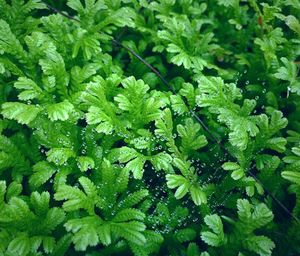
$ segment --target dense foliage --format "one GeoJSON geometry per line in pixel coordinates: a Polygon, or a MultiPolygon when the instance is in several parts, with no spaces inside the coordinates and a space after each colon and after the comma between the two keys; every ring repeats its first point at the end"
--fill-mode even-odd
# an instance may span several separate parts
{"type": "Polygon", "coordinates": [[[0,252],[2,256],[51,255],[172,255],[201,256],[300,255],[300,80],[299,76],[300,52],[300,0],[154,0],[76,0],[43,2],[39,0],[0,0],[0,252]],[[44,3],[64,12],[57,12],[44,3]]]}

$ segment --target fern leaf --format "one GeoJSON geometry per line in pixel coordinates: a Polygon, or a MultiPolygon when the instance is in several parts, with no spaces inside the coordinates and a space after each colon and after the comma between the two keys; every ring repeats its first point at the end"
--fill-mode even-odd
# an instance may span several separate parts
{"type": "Polygon", "coordinates": [[[52,165],[45,161],[43,161],[36,163],[33,167],[33,171],[34,173],[30,176],[29,183],[32,188],[37,188],[44,184],[44,183],[50,179],[53,174],[57,171],[55,167],[52,166],[52,165]]]}
{"type": "Polygon", "coordinates": [[[33,105],[29,105],[21,103],[15,102],[7,102],[3,104],[2,105],[2,110],[1,112],[4,117],[8,119],[12,119],[15,120],[21,124],[27,124],[27,125],[34,120],[42,109],[39,107],[33,105]]]}
{"type": "Polygon", "coordinates": [[[56,164],[57,165],[62,165],[67,162],[69,158],[74,157],[75,157],[75,154],[71,149],[67,148],[52,148],[46,153],[47,155],[47,160],[56,164]]]}
{"type": "Polygon", "coordinates": [[[64,121],[68,119],[69,119],[69,115],[70,115],[74,108],[73,104],[66,100],[65,100],[62,102],[58,103],[47,106],[47,110],[48,116],[51,121],[58,121],[56,120],[64,121]]]}
{"type": "Polygon", "coordinates": [[[18,81],[14,83],[14,87],[18,89],[23,90],[18,96],[19,99],[25,101],[37,98],[42,94],[42,89],[32,80],[25,77],[19,77],[18,81]]]}
{"type": "Polygon", "coordinates": [[[142,201],[142,200],[149,195],[148,190],[147,190],[143,189],[145,190],[140,190],[133,193],[132,193],[123,200],[121,205],[118,207],[121,209],[125,209],[130,208],[135,205],[142,201]]]}
{"type": "Polygon", "coordinates": [[[120,211],[116,214],[112,220],[115,222],[125,222],[131,220],[143,220],[145,218],[145,214],[139,210],[137,209],[129,208],[120,211]]]}

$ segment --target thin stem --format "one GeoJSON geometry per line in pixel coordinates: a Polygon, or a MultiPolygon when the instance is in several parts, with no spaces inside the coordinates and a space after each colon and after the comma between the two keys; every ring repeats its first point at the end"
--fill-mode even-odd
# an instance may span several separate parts
{"type": "Polygon", "coordinates": [[[257,182],[260,184],[267,193],[285,212],[297,222],[299,222],[299,219],[288,210],[285,205],[270,192],[262,182],[258,179],[256,175],[249,170],[248,171],[248,172],[256,181],[257,182]]]}
{"type": "Polygon", "coordinates": [[[123,44],[117,40],[116,39],[112,39],[112,42],[121,47],[125,49],[133,55],[152,71],[155,75],[159,77],[162,82],[174,93],[172,94],[176,94],[176,92],[173,86],[168,83],[166,79],[162,76],[158,70],[156,69],[144,59],[137,53],[135,51],[128,47],[123,44]]]}
{"type": "Polygon", "coordinates": [[[47,7],[49,9],[55,12],[56,13],[58,13],[63,16],[71,20],[73,20],[80,23],[80,22],[81,21],[76,18],[66,13],[61,11],[45,2],[46,1],[41,0],[41,2],[45,4],[47,7]]]}

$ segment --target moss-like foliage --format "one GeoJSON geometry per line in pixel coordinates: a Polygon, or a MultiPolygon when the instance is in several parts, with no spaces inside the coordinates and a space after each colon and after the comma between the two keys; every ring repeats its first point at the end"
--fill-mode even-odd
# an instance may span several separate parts
{"type": "Polygon", "coordinates": [[[275,1],[209,0],[70,0],[66,1],[16,0],[0,0],[0,256],[77,255],[106,255],[239,256],[300,255],[300,81],[299,74],[300,52],[300,2],[296,0],[275,1]]]}

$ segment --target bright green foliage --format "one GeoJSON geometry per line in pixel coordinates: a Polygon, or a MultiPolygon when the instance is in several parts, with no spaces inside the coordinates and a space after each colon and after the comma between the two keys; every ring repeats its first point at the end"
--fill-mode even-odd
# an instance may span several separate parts
{"type": "Polygon", "coordinates": [[[142,178],[144,163],[145,165],[145,160],[146,160],[143,155],[139,154],[136,150],[126,147],[122,147],[118,152],[119,156],[118,161],[119,159],[120,163],[124,163],[128,162],[125,167],[125,170],[132,171],[134,179],[140,179],[142,178]]]}
{"type": "Polygon", "coordinates": [[[101,168],[102,172],[101,180],[97,186],[89,179],[85,177],[79,177],[79,183],[83,189],[83,191],[78,188],[67,185],[60,185],[55,196],[55,200],[66,200],[63,204],[63,209],[68,212],[75,211],[81,209],[85,210],[89,215],[78,218],[68,220],[65,224],[66,230],[74,232],[74,236],[72,240],[75,245],[75,249],[83,251],[89,246],[95,246],[100,243],[106,246],[116,242],[121,238],[127,240],[133,246],[138,245],[143,246],[147,240],[143,233],[146,227],[143,221],[146,215],[140,210],[132,207],[136,205],[148,195],[147,190],[140,190],[128,195],[122,199],[121,193],[125,191],[127,187],[128,177],[128,173],[125,169],[121,170],[118,168],[116,169],[105,159],[101,168]],[[96,209],[99,209],[102,214],[96,213],[96,209]]]}
{"type": "Polygon", "coordinates": [[[31,168],[33,169],[33,173],[30,178],[29,183],[33,188],[37,188],[42,185],[51,178],[51,177],[56,171],[55,167],[46,161],[41,161],[37,163],[31,168]]]}
{"type": "Polygon", "coordinates": [[[67,161],[70,157],[74,156],[74,155],[73,151],[67,148],[53,148],[47,152],[47,160],[56,164],[57,165],[62,165],[67,162],[67,161]]]}
{"type": "Polygon", "coordinates": [[[29,164],[28,159],[26,159],[22,151],[18,148],[17,144],[5,136],[1,135],[0,138],[1,143],[0,144],[0,164],[1,162],[0,168],[0,172],[4,172],[8,169],[12,170],[11,171],[11,175],[16,181],[20,181],[21,176],[28,172],[29,164]]]}
{"type": "Polygon", "coordinates": [[[241,98],[241,94],[237,87],[233,84],[224,84],[221,78],[213,78],[209,79],[202,76],[199,81],[200,95],[197,96],[197,102],[200,107],[209,107],[210,111],[214,113],[218,114],[218,120],[221,122],[226,124],[230,130],[229,139],[232,145],[242,150],[245,150],[250,137],[254,137],[259,131],[253,119],[250,115],[254,108],[256,104],[255,100],[245,100],[242,107],[234,103],[234,101],[241,98]]]}
{"type": "Polygon", "coordinates": [[[41,110],[40,108],[32,105],[28,105],[23,103],[18,103],[8,102],[2,105],[2,114],[3,116],[9,118],[7,119],[12,119],[17,121],[21,124],[28,124],[36,118],[38,114],[41,110]]]}
{"type": "Polygon", "coordinates": [[[300,5],[298,0],[275,1],[205,0],[61,0],[0,0],[0,256],[81,255],[97,256],[134,255],[207,256],[300,255],[300,100],[299,62],[300,58],[300,5]]]}
{"type": "Polygon", "coordinates": [[[48,116],[51,121],[55,121],[59,120],[63,121],[69,119],[69,115],[73,110],[74,107],[73,106],[71,103],[67,101],[64,101],[59,103],[53,104],[47,107],[47,110],[48,116]]]}
{"type": "Polygon", "coordinates": [[[191,167],[189,162],[184,162],[181,160],[177,158],[176,157],[173,161],[173,165],[178,168],[181,172],[182,175],[172,174],[167,174],[166,178],[167,182],[167,186],[172,189],[177,188],[177,189],[175,193],[175,198],[180,199],[182,198],[189,192],[193,201],[196,205],[199,205],[207,202],[207,200],[205,192],[203,191],[203,187],[200,186],[197,180],[197,175],[196,175],[193,167],[191,167]]]}
{"type": "Polygon", "coordinates": [[[23,90],[18,96],[19,99],[23,101],[30,100],[36,98],[38,98],[41,94],[42,96],[42,91],[40,87],[32,80],[25,77],[20,77],[17,82],[15,82],[14,86],[16,89],[23,90]]]}
{"type": "Polygon", "coordinates": [[[135,129],[142,128],[150,122],[159,118],[160,116],[160,108],[163,104],[163,102],[158,100],[158,97],[151,97],[147,92],[150,88],[142,80],[137,81],[132,76],[122,81],[123,90],[117,90],[120,88],[116,88],[121,81],[120,77],[113,75],[105,81],[101,77],[97,77],[95,81],[90,83],[86,88],[86,90],[82,95],[83,101],[87,104],[91,104],[86,115],[87,121],[88,123],[97,125],[95,128],[97,132],[108,134],[115,132],[125,134],[122,136],[128,136],[128,130],[135,126],[135,129]],[[114,104],[108,101],[114,95],[114,104]]]}
{"type": "Polygon", "coordinates": [[[288,156],[284,158],[284,161],[288,163],[291,163],[291,165],[287,167],[287,169],[281,173],[283,177],[284,178],[298,185],[300,185],[299,164],[300,166],[300,148],[298,147],[294,147],[293,149],[292,147],[292,152],[297,156],[288,156]]]}
{"type": "Polygon", "coordinates": [[[84,172],[85,171],[87,171],[89,169],[93,169],[95,166],[94,160],[92,158],[85,156],[80,156],[79,155],[78,160],[79,169],[84,172]]]}
{"type": "Polygon", "coordinates": [[[195,151],[207,145],[208,144],[207,140],[205,136],[199,134],[200,128],[201,128],[199,124],[194,122],[192,119],[186,119],[185,121],[185,125],[178,124],[177,129],[178,133],[181,138],[181,143],[180,150],[183,154],[188,155],[194,151],[195,151]]]}
{"type": "Polygon", "coordinates": [[[275,246],[274,242],[267,237],[253,234],[254,230],[261,228],[272,221],[273,217],[272,213],[265,204],[251,205],[247,199],[239,199],[237,202],[238,216],[238,220],[234,220],[228,217],[222,216],[232,227],[231,233],[225,234],[223,224],[221,219],[217,214],[205,216],[204,221],[211,231],[205,231],[201,232],[201,238],[208,244],[215,247],[222,247],[223,252],[231,248],[231,253],[243,253],[248,250],[262,256],[270,255],[275,246]]]}
{"type": "Polygon", "coordinates": [[[294,209],[295,213],[299,215],[300,209],[300,148],[298,147],[293,147],[291,150],[292,155],[289,155],[283,158],[284,162],[288,164],[285,169],[281,172],[281,176],[285,179],[292,183],[289,188],[289,192],[292,193],[296,194],[296,205],[294,209]]]}
{"type": "Polygon", "coordinates": [[[281,60],[284,65],[285,66],[280,67],[274,75],[277,78],[289,82],[289,86],[288,89],[292,91],[290,92],[297,93],[299,96],[300,92],[300,82],[298,78],[297,79],[297,74],[298,72],[297,67],[295,63],[289,61],[287,58],[283,57],[282,56],[281,60]]]}
{"type": "Polygon", "coordinates": [[[207,215],[204,219],[205,224],[214,232],[208,231],[204,231],[201,233],[201,237],[203,241],[204,241],[208,244],[215,247],[220,246],[224,243],[226,243],[226,242],[223,229],[223,225],[221,219],[218,215],[207,215]]]}
{"type": "Polygon", "coordinates": [[[52,253],[58,245],[58,243],[53,235],[53,231],[65,220],[65,212],[60,208],[54,207],[49,209],[50,196],[48,192],[43,192],[40,194],[37,192],[33,192],[29,198],[23,199],[20,196],[22,189],[21,184],[11,183],[7,188],[5,181],[0,181],[1,191],[1,207],[0,230],[1,236],[4,237],[1,247],[1,253],[7,253],[7,255],[30,255],[37,252],[40,249],[46,253],[52,253]],[[4,195],[6,199],[4,200],[4,195]]]}

